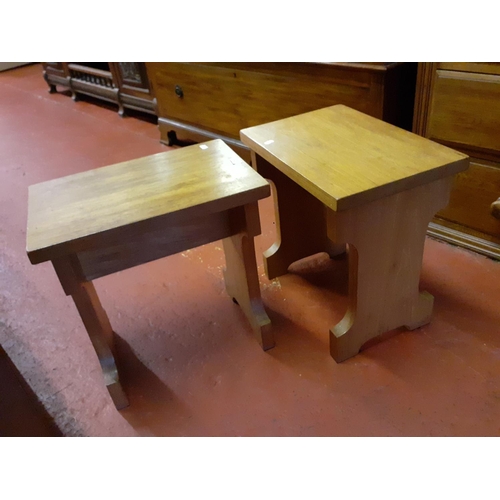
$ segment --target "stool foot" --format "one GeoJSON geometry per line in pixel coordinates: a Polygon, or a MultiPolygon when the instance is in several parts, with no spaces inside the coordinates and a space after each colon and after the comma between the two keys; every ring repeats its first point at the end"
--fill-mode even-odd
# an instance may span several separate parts
{"type": "MultiPolygon", "coordinates": [[[[370,272],[359,261],[359,254],[351,244],[349,248],[350,282],[350,303],[344,318],[330,330],[330,354],[338,363],[358,354],[363,345],[372,340],[378,338],[385,333],[403,326],[410,330],[418,328],[430,322],[434,300],[433,296],[427,292],[401,295],[403,288],[394,287],[393,291],[380,295],[380,289],[390,290],[383,281],[383,276],[366,276],[370,272]],[[363,276],[359,278],[359,268],[361,268],[363,276]],[[363,301],[359,302],[358,297],[363,297],[363,301]]],[[[373,263],[373,258],[369,258],[372,264],[370,271],[377,267],[373,263]]],[[[417,275],[413,287],[418,290],[417,275]]]]}
{"type": "Polygon", "coordinates": [[[294,262],[299,259],[287,257],[284,250],[280,251],[280,242],[278,242],[273,244],[270,248],[263,253],[265,273],[269,280],[286,274],[290,265],[294,262]]]}
{"type": "Polygon", "coordinates": [[[222,240],[226,259],[226,268],[224,272],[224,276],[227,293],[242,309],[258,338],[263,350],[267,350],[275,346],[274,338],[270,328],[270,320],[264,308],[261,297],[258,277],[253,238],[244,233],[240,233],[222,240]]]}
{"type": "Polygon", "coordinates": [[[418,303],[413,307],[412,314],[412,320],[404,325],[409,330],[413,330],[421,327],[429,323],[431,319],[434,301],[434,297],[428,292],[424,291],[425,292],[420,293],[418,303]]]}
{"type": "Polygon", "coordinates": [[[338,363],[342,362],[358,354],[364,342],[359,339],[355,332],[350,330],[346,332],[343,329],[340,323],[338,325],[330,330],[330,353],[333,359],[338,363]]]}
{"type": "Polygon", "coordinates": [[[272,332],[272,326],[270,321],[266,313],[265,323],[260,324],[260,344],[263,350],[266,351],[271,349],[275,347],[275,343],[274,336],[272,332]]]}
{"type": "Polygon", "coordinates": [[[107,386],[108,391],[118,411],[129,406],[129,402],[119,382],[115,382],[107,386]]]}
{"type": "Polygon", "coordinates": [[[427,292],[422,292],[411,309],[411,320],[404,323],[395,316],[392,324],[388,323],[386,328],[374,329],[374,325],[380,318],[374,310],[371,314],[365,312],[364,317],[360,317],[354,310],[348,311],[343,320],[330,330],[330,354],[338,364],[358,354],[365,343],[369,340],[375,339],[384,333],[384,331],[389,331],[404,325],[409,330],[413,330],[423,326],[429,323],[431,319],[434,301],[434,297],[427,292]]]}

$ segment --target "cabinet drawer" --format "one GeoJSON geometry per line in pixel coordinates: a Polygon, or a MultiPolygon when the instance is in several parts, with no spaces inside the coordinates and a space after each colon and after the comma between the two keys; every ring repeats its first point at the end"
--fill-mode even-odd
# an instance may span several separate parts
{"type": "Polygon", "coordinates": [[[457,71],[477,73],[493,74],[500,75],[500,63],[486,62],[473,63],[469,62],[440,62],[436,64],[438,69],[457,71]]]}
{"type": "Polygon", "coordinates": [[[482,149],[492,153],[500,153],[500,76],[438,70],[435,77],[427,135],[431,139],[453,143],[459,147],[469,147],[482,149]]]}
{"type": "Polygon", "coordinates": [[[487,165],[475,161],[471,161],[469,169],[457,175],[455,179],[448,207],[437,214],[437,216],[450,221],[493,236],[500,237],[500,221],[491,215],[490,205],[500,197],[500,168],[487,165]]]}
{"type": "Polygon", "coordinates": [[[252,71],[226,65],[217,66],[197,63],[148,63],[155,76],[153,84],[158,104],[159,115],[234,138],[239,138],[239,131],[245,128],[339,103],[343,103],[364,112],[382,118],[383,100],[380,86],[373,85],[374,77],[366,71],[357,71],[358,79],[353,81],[353,75],[342,68],[325,67],[320,78],[300,71],[295,74],[288,72],[252,71]],[[324,73],[328,71],[332,74],[331,79],[324,73]]]}

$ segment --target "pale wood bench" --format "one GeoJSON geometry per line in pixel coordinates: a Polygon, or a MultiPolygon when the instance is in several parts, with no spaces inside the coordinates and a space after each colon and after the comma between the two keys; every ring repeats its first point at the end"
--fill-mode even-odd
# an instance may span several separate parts
{"type": "Polygon", "coordinates": [[[447,206],[453,177],[468,168],[468,156],[342,105],[338,105],[246,129],[240,132],[241,140],[252,150],[252,163],[255,169],[274,184],[277,197],[276,212],[278,240],[264,255],[267,276],[271,279],[286,273],[290,263],[323,251],[332,255],[348,247],[349,261],[349,306],[344,318],[330,330],[330,352],[337,363],[355,355],[368,340],[402,326],[413,329],[430,322],[434,298],[426,292],[419,293],[419,283],[427,225],[436,212],[447,206]]]}
{"type": "Polygon", "coordinates": [[[227,292],[241,307],[264,348],[268,349],[274,346],[269,319],[262,304],[254,248],[254,236],[261,234],[257,201],[270,195],[269,184],[224,143],[220,139],[105,167],[30,186],[29,193],[27,239],[27,253],[32,265],[51,260],[65,293],[72,296],[101,364],[106,384],[117,409],[129,405],[120,384],[113,352],[113,330],[92,283],[94,279],[217,240],[222,239],[226,260],[224,276],[227,292]]]}

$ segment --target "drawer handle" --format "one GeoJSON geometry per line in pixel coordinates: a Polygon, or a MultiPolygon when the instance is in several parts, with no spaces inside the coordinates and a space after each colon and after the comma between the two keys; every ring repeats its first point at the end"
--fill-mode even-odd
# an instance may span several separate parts
{"type": "Polygon", "coordinates": [[[179,98],[183,98],[184,94],[182,88],[178,85],[176,85],[175,88],[175,93],[179,98]]]}
{"type": "Polygon", "coordinates": [[[491,213],[495,218],[500,219],[500,199],[499,197],[496,201],[491,204],[491,213]]]}

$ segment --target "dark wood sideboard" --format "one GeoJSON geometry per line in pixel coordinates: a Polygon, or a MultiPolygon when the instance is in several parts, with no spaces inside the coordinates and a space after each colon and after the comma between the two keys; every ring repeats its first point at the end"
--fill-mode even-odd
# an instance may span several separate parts
{"type": "Polygon", "coordinates": [[[417,67],[417,63],[146,63],[147,72],[157,103],[158,124],[162,142],[171,145],[192,141],[197,142],[220,137],[245,159],[250,160],[250,150],[239,141],[239,133],[241,129],[341,103],[411,131],[417,67]]]}
{"type": "Polygon", "coordinates": [[[494,203],[500,196],[500,63],[438,63],[419,63],[413,131],[423,136],[468,154],[471,158],[470,168],[456,177],[449,204],[445,209],[439,212],[430,225],[428,233],[436,238],[465,247],[500,260],[500,212],[494,203]]]}
{"type": "Polygon", "coordinates": [[[81,62],[77,63],[65,62],[42,62],[44,70],[43,75],[51,92],[56,92],[56,86],[60,86],[71,90],[73,99],[77,99],[80,93],[118,104],[119,115],[124,115],[125,107],[155,115],[156,109],[146,70],[145,63],[129,62],[95,62],[89,63],[81,62]]]}

